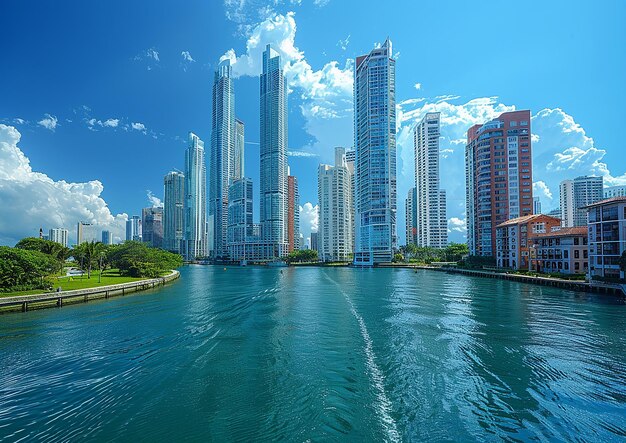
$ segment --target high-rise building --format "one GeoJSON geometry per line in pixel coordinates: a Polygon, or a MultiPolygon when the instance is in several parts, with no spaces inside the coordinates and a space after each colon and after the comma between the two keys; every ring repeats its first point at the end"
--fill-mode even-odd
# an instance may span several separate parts
{"type": "Polygon", "coordinates": [[[440,112],[432,112],[426,114],[414,129],[415,173],[416,197],[415,202],[417,210],[416,229],[416,246],[443,248],[447,247],[447,226],[445,193],[440,190],[439,162],[440,112]]]}
{"type": "Polygon", "coordinates": [[[204,148],[204,142],[196,135],[190,132],[188,147],[185,152],[185,185],[184,189],[185,195],[185,214],[184,255],[187,260],[193,260],[199,257],[207,257],[207,239],[206,204],[206,170],[204,148]]]}
{"type": "Polygon", "coordinates": [[[96,241],[95,226],[89,222],[85,222],[79,221],[77,224],[77,244],[79,245],[85,242],[89,242],[96,241]]]}
{"type": "Polygon", "coordinates": [[[356,159],[356,192],[355,196],[356,214],[356,224],[354,265],[372,265],[377,262],[391,262],[396,244],[396,216],[397,206],[396,183],[396,111],[395,88],[395,61],[393,57],[391,40],[387,39],[382,46],[374,49],[368,54],[357,57],[356,61],[354,83],[354,128],[356,159]]]}
{"type": "Polygon", "coordinates": [[[170,171],[164,178],[164,200],[163,223],[163,233],[164,249],[181,254],[183,253],[184,226],[185,178],[183,173],[176,171],[170,171]]]}
{"type": "Polygon", "coordinates": [[[288,251],[290,252],[301,248],[300,241],[299,214],[299,195],[298,182],[296,177],[288,174],[288,205],[287,222],[288,230],[287,228],[288,251]]]}
{"type": "Polygon", "coordinates": [[[287,234],[287,163],[286,150],[288,141],[287,116],[287,99],[288,89],[279,54],[268,45],[263,53],[263,69],[260,80],[260,221],[262,238],[272,252],[272,257],[281,257],[287,254],[288,249],[287,234]]]}
{"type": "Polygon", "coordinates": [[[617,186],[605,187],[604,190],[604,198],[606,199],[616,197],[626,197],[626,186],[622,185],[623,186],[617,186]]]}
{"type": "Polygon", "coordinates": [[[112,245],[113,243],[113,238],[110,230],[103,230],[101,233],[101,242],[105,245],[112,245]]]}
{"type": "Polygon", "coordinates": [[[540,214],[542,213],[542,209],[541,202],[539,197],[534,197],[533,200],[533,214],[540,214]]]}
{"type": "Polygon", "coordinates": [[[411,188],[408,192],[407,197],[405,202],[405,206],[406,238],[406,245],[412,244],[417,246],[417,209],[416,200],[417,202],[416,188],[411,188]]]}
{"type": "Polygon", "coordinates": [[[599,176],[581,176],[571,180],[565,180],[560,183],[560,202],[562,227],[574,227],[587,225],[587,212],[583,207],[597,202],[603,200],[603,177],[599,176]]]}
{"type": "Polygon", "coordinates": [[[142,209],[142,238],[143,242],[148,243],[151,247],[158,248],[163,248],[163,214],[164,210],[163,207],[149,207],[142,209]]]}
{"type": "Polygon", "coordinates": [[[69,231],[64,228],[54,228],[49,230],[48,239],[55,242],[60,244],[65,247],[68,247],[68,241],[69,231]]]}
{"type": "Polygon", "coordinates": [[[240,119],[235,119],[235,147],[233,159],[234,163],[233,179],[239,179],[244,177],[245,165],[244,157],[245,149],[245,129],[244,124],[240,119]]]}
{"type": "Polygon", "coordinates": [[[342,261],[349,260],[353,252],[352,247],[352,213],[351,208],[352,204],[351,175],[346,164],[345,148],[337,147],[335,151],[335,166],[320,164],[318,170],[318,200],[319,204],[318,245],[319,259],[326,261],[342,261]]]}
{"type": "Polygon", "coordinates": [[[496,244],[496,226],[508,220],[532,214],[533,210],[531,121],[529,109],[503,113],[498,117],[481,125],[474,125],[468,130],[465,154],[466,184],[467,238],[470,255],[494,257],[496,244]]]}
{"type": "Polygon", "coordinates": [[[351,242],[350,249],[353,253],[355,250],[355,241],[356,229],[355,225],[356,221],[356,213],[355,209],[356,201],[356,183],[355,174],[356,152],[354,149],[348,149],[345,153],[346,166],[350,175],[350,184],[351,196],[350,200],[351,202],[350,206],[351,218],[351,242]]]}
{"type": "Polygon", "coordinates": [[[228,190],[234,174],[235,164],[234,160],[236,143],[235,98],[231,67],[229,58],[220,62],[214,75],[213,90],[212,121],[211,147],[210,156],[208,214],[213,226],[211,243],[214,249],[208,253],[217,258],[224,258],[227,254],[228,199],[228,190]]]}
{"type": "Polygon", "coordinates": [[[243,178],[234,180],[229,188],[228,229],[227,228],[228,251],[230,259],[235,261],[239,261],[248,259],[246,244],[254,236],[253,221],[253,184],[251,178],[243,178]]]}
{"type": "Polygon", "coordinates": [[[620,266],[620,262],[626,250],[626,197],[618,196],[592,203],[585,208],[588,212],[589,265],[589,274],[592,285],[595,277],[615,279],[626,279],[626,271],[620,266]]]}
{"type": "Polygon", "coordinates": [[[126,221],[126,241],[142,241],[142,226],[141,219],[136,214],[126,221]]]}
{"type": "Polygon", "coordinates": [[[318,232],[311,232],[310,241],[310,249],[313,250],[318,251],[319,254],[318,234],[318,232]]]}

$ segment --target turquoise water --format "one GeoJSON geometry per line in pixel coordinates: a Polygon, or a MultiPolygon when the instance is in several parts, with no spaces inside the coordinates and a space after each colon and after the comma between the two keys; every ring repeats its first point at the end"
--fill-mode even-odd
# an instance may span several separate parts
{"type": "Polygon", "coordinates": [[[7,441],[190,441],[251,441],[283,439],[293,441],[619,441],[626,439],[626,304],[611,298],[502,281],[403,269],[291,268],[282,269],[199,267],[184,267],[181,280],[161,289],[99,302],[0,316],[0,440],[7,441]]]}

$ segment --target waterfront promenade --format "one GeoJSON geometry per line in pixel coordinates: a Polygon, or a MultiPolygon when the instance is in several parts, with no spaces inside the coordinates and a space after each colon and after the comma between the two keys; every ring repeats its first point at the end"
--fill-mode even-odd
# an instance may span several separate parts
{"type": "Polygon", "coordinates": [[[84,302],[91,300],[116,296],[149,289],[164,285],[180,277],[179,271],[172,270],[168,275],[161,277],[119,284],[65,291],[36,294],[14,296],[0,297],[0,313],[8,311],[13,311],[20,310],[24,313],[30,309],[37,309],[53,307],[61,307],[65,304],[70,304],[84,302]]]}

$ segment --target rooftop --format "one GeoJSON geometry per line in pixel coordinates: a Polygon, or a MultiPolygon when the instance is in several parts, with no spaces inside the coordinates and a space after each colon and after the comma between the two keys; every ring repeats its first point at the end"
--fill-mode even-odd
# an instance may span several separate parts
{"type": "Polygon", "coordinates": [[[526,223],[536,218],[547,218],[556,220],[560,221],[560,219],[546,215],[542,214],[532,214],[530,215],[524,216],[508,220],[496,226],[496,228],[515,225],[522,224],[526,223]]]}
{"type": "Polygon", "coordinates": [[[614,197],[607,199],[602,200],[583,207],[580,208],[582,209],[587,209],[612,203],[622,203],[622,202],[626,203],[626,197],[622,196],[617,196],[619,197],[614,197]]]}

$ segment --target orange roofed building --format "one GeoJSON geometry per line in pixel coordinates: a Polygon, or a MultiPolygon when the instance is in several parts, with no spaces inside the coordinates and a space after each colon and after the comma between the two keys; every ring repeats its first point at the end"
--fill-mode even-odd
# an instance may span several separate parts
{"type": "Polygon", "coordinates": [[[530,248],[532,244],[531,237],[536,237],[537,234],[549,233],[556,229],[560,228],[561,220],[558,218],[540,214],[528,215],[512,219],[502,223],[496,226],[496,259],[498,267],[507,268],[516,270],[529,268],[529,256],[530,248]]]}

